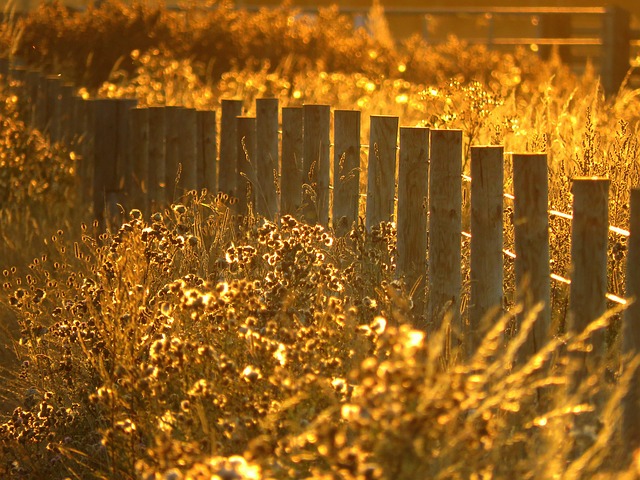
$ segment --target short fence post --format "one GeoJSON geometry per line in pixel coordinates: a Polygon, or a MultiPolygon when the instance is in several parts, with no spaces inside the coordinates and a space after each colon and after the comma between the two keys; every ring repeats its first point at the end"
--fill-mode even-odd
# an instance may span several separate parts
{"type": "Polygon", "coordinates": [[[462,130],[430,130],[429,225],[428,300],[428,323],[434,323],[437,329],[445,315],[449,315],[453,334],[459,337],[463,332],[460,313],[460,299],[462,287],[461,264],[461,236],[462,224],[461,219],[462,197],[462,130]]]}
{"type": "Polygon", "coordinates": [[[368,230],[383,221],[387,222],[394,220],[394,207],[398,127],[398,117],[392,116],[376,116],[370,117],[370,135],[368,161],[368,173],[366,211],[366,226],[368,230]]]}
{"type": "Polygon", "coordinates": [[[237,212],[242,215],[247,215],[255,212],[256,184],[256,152],[257,148],[256,129],[256,117],[239,116],[237,120],[237,169],[238,175],[236,180],[238,199],[238,207],[237,212]]]}
{"type": "Polygon", "coordinates": [[[279,182],[278,128],[278,98],[257,98],[256,102],[257,156],[255,160],[257,172],[256,199],[256,212],[271,220],[275,218],[278,213],[278,193],[277,182],[279,182]]]}
{"type": "Polygon", "coordinates": [[[630,44],[631,36],[630,23],[631,21],[629,12],[621,7],[613,6],[608,6],[604,15],[602,36],[603,40],[601,59],[601,79],[605,93],[609,95],[613,95],[617,93],[629,70],[630,66],[630,44]]]}
{"type": "Polygon", "coordinates": [[[31,126],[35,126],[36,118],[36,106],[39,86],[40,82],[41,72],[34,70],[30,70],[26,72],[25,83],[27,90],[27,94],[29,97],[29,104],[28,106],[29,110],[27,113],[26,118],[31,126]]]}
{"type": "Polygon", "coordinates": [[[60,100],[59,98],[60,110],[58,140],[64,143],[69,144],[73,139],[73,120],[74,106],[73,97],[75,89],[75,86],[71,84],[63,84],[60,89],[60,100]]]}
{"type": "Polygon", "coordinates": [[[149,207],[151,211],[156,211],[166,204],[167,200],[166,167],[166,108],[159,106],[157,107],[149,107],[148,112],[149,137],[148,160],[149,158],[148,175],[149,203],[149,207]]]}
{"type": "Polygon", "coordinates": [[[504,148],[500,146],[473,146],[471,150],[471,230],[470,253],[470,275],[471,287],[469,313],[469,330],[466,343],[469,354],[475,352],[486,332],[487,325],[483,323],[488,313],[494,309],[502,307],[503,297],[503,224],[504,148]]]}
{"type": "MultiPolygon", "coordinates": [[[[571,246],[571,262],[572,266],[568,323],[568,329],[576,333],[581,333],[594,321],[606,312],[607,274],[608,212],[608,195],[610,180],[602,178],[574,178],[572,187],[573,199],[573,212],[571,246]]],[[[574,380],[578,383],[589,374],[594,373],[598,365],[606,356],[606,338],[605,331],[601,329],[591,334],[593,349],[590,353],[580,352],[576,355],[580,364],[574,380]]]]}
{"type": "Polygon", "coordinates": [[[303,185],[303,200],[302,211],[304,220],[311,225],[318,223],[323,226],[328,226],[329,212],[330,154],[330,105],[303,105],[303,112],[303,185]]]}
{"type": "Polygon", "coordinates": [[[232,197],[237,197],[236,189],[237,163],[238,154],[237,149],[237,117],[242,116],[242,108],[243,104],[242,100],[228,99],[221,99],[221,106],[220,147],[220,152],[218,182],[218,190],[232,197]]]}
{"type": "Polygon", "coordinates": [[[282,110],[282,144],[281,177],[280,181],[281,187],[281,214],[297,215],[302,203],[302,165],[303,143],[303,108],[299,107],[284,107],[282,110]]]}
{"type": "Polygon", "coordinates": [[[135,108],[130,111],[130,124],[131,160],[133,164],[133,174],[129,181],[128,190],[131,199],[129,207],[138,209],[147,214],[149,199],[148,179],[149,169],[149,110],[146,108],[135,108]]]}
{"type": "Polygon", "coordinates": [[[548,194],[547,154],[513,154],[514,213],[515,247],[516,252],[515,271],[516,293],[523,304],[525,313],[517,317],[518,329],[526,312],[541,302],[543,307],[527,339],[520,352],[521,359],[525,361],[537,352],[548,339],[550,324],[550,280],[549,247],[548,194]]]}
{"type": "MultiPolygon", "coordinates": [[[[628,305],[624,313],[622,331],[622,351],[624,360],[630,361],[640,354],[640,268],[637,268],[640,264],[640,188],[633,188],[630,195],[630,232],[626,264],[626,296],[632,303],[628,305]]],[[[627,393],[622,402],[622,429],[623,445],[626,451],[633,452],[640,448],[640,417],[638,413],[640,406],[640,366],[633,374],[627,393]]]]}
{"type": "Polygon", "coordinates": [[[51,141],[54,142],[58,141],[60,137],[60,123],[61,111],[60,92],[62,85],[62,78],[56,75],[52,75],[47,77],[46,78],[46,100],[47,104],[46,109],[47,113],[47,117],[44,130],[48,135],[51,141]]]}
{"type": "Polygon", "coordinates": [[[417,319],[424,316],[427,264],[426,259],[428,243],[427,234],[427,229],[429,161],[429,129],[420,127],[400,127],[400,143],[398,189],[397,242],[398,259],[397,261],[398,273],[405,276],[407,288],[412,292],[413,309],[417,319]]]}
{"type": "MultiPolygon", "coordinates": [[[[120,98],[111,101],[115,103],[117,108],[117,134],[116,143],[117,147],[116,166],[117,181],[113,199],[126,208],[124,209],[129,209],[129,194],[131,190],[131,180],[133,176],[133,160],[131,157],[131,149],[130,110],[137,107],[137,100],[130,98],[120,98]]],[[[114,204],[114,212],[117,211],[114,204]]]]}
{"type": "Polygon", "coordinates": [[[177,118],[179,119],[178,128],[178,150],[179,156],[178,160],[181,171],[178,196],[183,197],[185,193],[193,190],[197,190],[198,183],[197,176],[197,114],[195,109],[191,108],[181,108],[178,112],[177,118]]]}
{"type": "Polygon", "coordinates": [[[180,137],[179,139],[181,117],[179,111],[185,107],[173,106],[166,106],[165,111],[165,178],[167,201],[170,204],[176,202],[179,196],[178,191],[178,185],[180,181],[179,173],[180,155],[180,137]]]}
{"type": "Polygon", "coordinates": [[[105,211],[112,203],[110,198],[117,189],[117,173],[116,169],[117,147],[117,104],[111,99],[96,99],[91,101],[93,122],[92,135],[94,142],[93,195],[94,215],[100,224],[99,231],[104,231],[106,226],[105,221],[111,218],[115,212],[109,209],[105,211]]]}
{"type": "Polygon", "coordinates": [[[333,194],[333,209],[332,213],[333,225],[336,235],[340,236],[346,233],[358,219],[359,209],[360,167],[361,112],[352,110],[334,110],[334,142],[333,181],[334,185],[333,194]]]}
{"type": "Polygon", "coordinates": [[[198,190],[206,189],[209,193],[213,195],[217,194],[217,148],[216,135],[217,131],[216,124],[216,110],[203,110],[197,112],[198,129],[197,158],[197,168],[198,190]]]}

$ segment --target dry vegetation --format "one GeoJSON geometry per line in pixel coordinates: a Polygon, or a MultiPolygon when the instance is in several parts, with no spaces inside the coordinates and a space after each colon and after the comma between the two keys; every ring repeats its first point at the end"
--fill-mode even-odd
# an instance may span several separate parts
{"type": "MultiPolygon", "coordinates": [[[[100,236],[75,197],[75,155],[22,122],[20,88],[5,84],[0,91],[0,271],[0,316],[5,326],[0,411],[0,475],[4,478],[120,478],[171,479],[343,478],[347,479],[638,478],[640,464],[621,443],[618,407],[632,369],[621,370],[615,324],[610,329],[609,362],[590,380],[575,388],[569,384],[575,353],[588,348],[588,335],[571,336],[561,330],[537,356],[526,363],[514,361],[537,312],[526,312],[522,331],[508,334],[513,312],[498,320],[473,358],[460,358],[455,350],[444,350],[447,325],[427,332],[413,328],[412,304],[402,280],[395,277],[395,225],[382,224],[371,232],[357,227],[343,237],[285,216],[274,223],[258,218],[235,218],[225,197],[194,193],[146,219],[135,209],[100,236]]],[[[509,150],[548,152],[551,208],[571,210],[570,180],[573,175],[607,175],[611,180],[611,224],[627,226],[629,187],[639,185],[638,92],[623,88],[617,97],[605,99],[592,72],[578,79],[556,61],[541,63],[527,53],[499,54],[452,41],[434,48],[415,38],[394,49],[385,36],[356,31],[335,9],[324,10],[316,20],[298,16],[288,7],[251,15],[221,3],[209,11],[189,10],[186,15],[157,8],[109,2],[76,15],[53,3],[20,20],[3,24],[3,49],[46,71],[59,71],[85,88],[85,95],[134,96],[144,105],[178,104],[216,108],[221,98],[243,97],[249,110],[257,96],[274,95],[285,105],[320,102],[369,114],[397,114],[403,123],[462,128],[468,145],[502,143],[509,150]]],[[[551,219],[553,271],[568,275],[569,226],[564,219],[551,219]]],[[[612,236],[609,291],[623,295],[624,242],[612,236]]],[[[559,326],[566,307],[566,288],[554,288],[554,313],[559,326]]],[[[619,312],[612,311],[594,328],[604,328],[619,312]]],[[[371,24],[385,25],[374,9],[371,24]]]]}

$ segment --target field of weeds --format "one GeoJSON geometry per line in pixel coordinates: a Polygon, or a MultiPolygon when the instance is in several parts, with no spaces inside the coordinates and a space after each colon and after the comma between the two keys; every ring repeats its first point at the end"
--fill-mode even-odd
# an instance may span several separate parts
{"type": "MultiPolygon", "coordinates": [[[[260,217],[236,218],[225,196],[201,193],[175,198],[171,207],[146,217],[138,210],[123,213],[123,222],[98,232],[88,205],[80,203],[76,174],[78,155],[27,124],[22,114],[29,101],[17,84],[3,81],[0,90],[0,317],[3,329],[0,410],[0,476],[4,478],[277,479],[308,478],[342,479],[639,478],[639,455],[623,438],[620,406],[638,361],[620,356],[620,309],[612,309],[594,329],[607,329],[607,362],[578,386],[570,382],[576,356],[589,349],[589,332],[568,333],[564,327],[568,292],[565,285],[553,285],[554,335],[533,359],[519,361],[519,349],[536,320],[536,310],[521,312],[512,295],[473,357],[463,358],[450,346],[448,322],[426,331],[416,327],[411,291],[396,273],[396,235],[394,223],[383,223],[369,231],[357,225],[344,237],[287,215],[272,222],[260,217]],[[512,329],[515,314],[524,317],[521,330],[512,329]]],[[[416,37],[394,47],[379,9],[371,9],[372,33],[357,30],[335,9],[324,9],[316,19],[301,17],[289,7],[249,14],[221,1],[207,12],[195,8],[183,13],[145,6],[109,2],[76,14],[53,2],[25,17],[4,21],[0,37],[4,53],[46,72],[63,74],[86,97],[136,97],[141,105],[180,105],[219,108],[221,98],[242,98],[249,113],[257,96],[276,96],[283,106],[318,102],[371,114],[399,115],[401,124],[462,129],[465,137],[464,164],[467,173],[470,145],[503,144],[506,151],[548,153],[550,208],[571,212],[570,182],[573,176],[607,176],[611,181],[610,224],[628,228],[630,188],[639,185],[638,92],[623,86],[618,95],[606,99],[592,70],[577,78],[557,60],[543,62],[523,50],[503,55],[456,41],[434,48],[416,37]]],[[[550,221],[552,272],[565,276],[570,274],[570,224],[560,217],[550,221]]],[[[624,297],[625,241],[611,236],[608,291],[624,297]]],[[[513,231],[505,230],[506,246],[513,242],[513,231]]],[[[505,281],[513,276],[506,262],[505,281]]]]}

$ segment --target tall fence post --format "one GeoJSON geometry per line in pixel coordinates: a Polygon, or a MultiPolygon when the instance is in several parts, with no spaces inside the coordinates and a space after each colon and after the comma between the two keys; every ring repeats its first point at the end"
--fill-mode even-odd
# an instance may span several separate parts
{"type": "Polygon", "coordinates": [[[394,208],[398,125],[398,117],[390,116],[370,116],[370,134],[368,164],[368,179],[366,209],[366,226],[369,230],[375,225],[383,221],[392,221],[394,217],[394,208]]]}
{"type": "Polygon", "coordinates": [[[548,337],[550,325],[550,280],[549,247],[548,190],[547,155],[543,154],[513,154],[514,215],[515,245],[516,254],[515,267],[516,295],[523,304],[525,313],[517,317],[518,329],[526,312],[539,303],[544,305],[520,353],[522,360],[528,359],[540,349],[548,337]]]}
{"type": "Polygon", "coordinates": [[[630,66],[630,50],[631,32],[630,25],[631,19],[628,11],[620,7],[611,5],[606,7],[603,21],[602,38],[603,39],[601,61],[601,79],[605,92],[609,95],[613,95],[617,93],[629,70],[630,66]]]}
{"type": "Polygon", "coordinates": [[[361,115],[360,111],[350,110],[334,110],[334,145],[333,176],[334,182],[332,219],[333,217],[333,228],[338,236],[345,234],[358,219],[359,209],[360,165],[360,151],[361,115]]]}
{"type": "Polygon", "coordinates": [[[500,146],[473,146],[471,150],[471,230],[470,253],[470,276],[471,286],[469,312],[469,331],[467,337],[467,350],[470,354],[476,350],[489,326],[483,323],[488,313],[497,308],[501,308],[503,300],[503,220],[504,148],[500,146]]]}
{"type": "Polygon", "coordinates": [[[170,204],[176,201],[179,196],[178,191],[179,177],[180,151],[179,124],[181,120],[179,110],[184,107],[172,106],[166,106],[165,111],[165,178],[167,201],[170,204]]]}
{"type": "Polygon", "coordinates": [[[237,169],[238,175],[236,180],[238,200],[238,214],[245,215],[255,211],[256,185],[256,153],[257,149],[256,126],[256,117],[239,116],[237,120],[237,169]]]}
{"type": "MultiPolygon", "coordinates": [[[[633,188],[630,195],[630,232],[626,264],[626,296],[632,303],[628,305],[624,313],[622,331],[622,350],[624,360],[630,361],[640,354],[640,268],[637,268],[640,264],[640,188],[633,188]]],[[[627,393],[622,402],[622,430],[623,444],[628,452],[633,452],[640,448],[640,417],[638,413],[640,406],[640,367],[633,374],[627,393]]]]}
{"type": "Polygon", "coordinates": [[[149,201],[149,208],[152,212],[158,210],[166,204],[167,200],[166,165],[166,108],[160,106],[156,107],[149,107],[148,112],[149,138],[148,159],[148,179],[149,201]]]}
{"type": "Polygon", "coordinates": [[[329,213],[330,153],[330,105],[303,105],[303,197],[302,212],[304,220],[311,225],[317,223],[328,227],[329,213]]]}
{"type": "Polygon", "coordinates": [[[299,107],[286,107],[282,109],[282,141],[281,178],[280,182],[281,186],[281,214],[297,215],[302,204],[302,188],[303,176],[302,172],[303,138],[303,108],[299,107]]]}
{"type": "Polygon", "coordinates": [[[270,219],[274,219],[278,213],[278,198],[279,166],[278,143],[278,98],[257,98],[256,103],[257,156],[255,160],[257,172],[256,199],[256,212],[270,219]]]}
{"type": "Polygon", "coordinates": [[[148,184],[149,168],[149,110],[146,108],[135,108],[130,110],[130,123],[131,135],[130,133],[131,149],[130,154],[133,165],[132,176],[129,181],[130,207],[139,209],[146,214],[148,210],[149,192],[148,184]]]}
{"type": "Polygon", "coordinates": [[[430,131],[429,222],[428,306],[429,315],[427,320],[438,328],[445,315],[449,315],[453,334],[459,337],[463,332],[460,313],[460,298],[462,287],[461,264],[461,250],[462,166],[462,130],[435,130],[430,131]]]}
{"type": "Polygon", "coordinates": [[[427,253],[427,227],[429,167],[429,129],[420,127],[400,127],[400,145],[398,187],[397,243],[398,259],[397,264],[399,273],[404,275],[407,287],[412,293],[413,309],[417,320],[424,316],[426,275],[427,267],[426,257],[427,253]]]}
{"type": "Polygon", "coordinates": [[[218,176],[218,190],[232,197],[236,197],[237,155],[237,117],[242,116],[242,108],[243,104],[242,100],[232,99],[221,99],[220,147],[219,171],[218,176]]]}
{"type": "MultiPolygon", "coordinates": [[[[569,330],[578,333],[584,331],[588,325],[606,312],[607,275],[608,209],[608,195],[610,180],[602,178],[575,178],[572,185],[573,201],[573,212],[571,246],[571,262],[572,266],[568,323],[569,330]]],[[[605,331],[601,329],[591,334],[592,351],[588,353],[581,352],[577,354],[580,365],[575,380],[578,383],[589,374],[594,373],[598,365],[606,356],[606,340],[605,331]]]]}
{"type": "Polygon", "coordinates": [[[216,110],[202,110],[197,112],[198,131],[197,152],[197,175],[198,183],[197,188],[201,190],[206,188],[209,193],[214,195],[218,192],[217,179],[217,148],[216,135],[217,131],[216,124],[216,110]]]}

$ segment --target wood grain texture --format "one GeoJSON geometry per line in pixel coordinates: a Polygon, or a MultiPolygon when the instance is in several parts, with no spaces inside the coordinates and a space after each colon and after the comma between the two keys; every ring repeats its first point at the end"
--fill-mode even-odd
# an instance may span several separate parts
{"type": "Polygon", "coordinates": [[[302,204],[303,161],[302,163],[303,147],[303,111],[302,107],[284,107],[282,110],[282,148],[281,175],[281,215],[289,214],[297,216],[302,204]]]}
{"type": "Polygon", "coordinates": [[[279,205],[279,196],[276,182],[279,177],[278,130],[279,125],[278,110],[278,98],[257,98],[256,103],[256,117],[257,139],[256,164],[257,174],[256,207],[257,213],[269,219],[274,219],[278,213],[279,205]]]}
{"type": "Polygon", "coordinates": [[[350,110],[334,110],[334,144],[333,167],[333,203],[332,212],[333,226],[338,236],[347,232],[358,219],[360,191],[360,155],[361,115],[360,111],[350,110]]]}
{"type": "Polygon", "coordinates": [[[330,105],[303,105],[303,185],[302,216],[307,223],[328,226],[329,217],[330,187],[330,105]]]}

